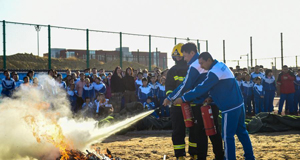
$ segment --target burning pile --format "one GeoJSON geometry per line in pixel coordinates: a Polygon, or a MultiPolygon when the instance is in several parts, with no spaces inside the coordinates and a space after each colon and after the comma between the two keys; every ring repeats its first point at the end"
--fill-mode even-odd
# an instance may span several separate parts
{"type": "Polygon", "coordinates": [[[96,153],[92,153],[87,150],[86,149],[87,154],[84,153],[78,150],[66,150],[66,155],[63,155],[56,159],[57,160],[122,160],[119,158],[113,158],[113,157],[110,151],[107,148],[104,152],[100,152],[100,148],[99,147],[96,149],[96,153]]]}

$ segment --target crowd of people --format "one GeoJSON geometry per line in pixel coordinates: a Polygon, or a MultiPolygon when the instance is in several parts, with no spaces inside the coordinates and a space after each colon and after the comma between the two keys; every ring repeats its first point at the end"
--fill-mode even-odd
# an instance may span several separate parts
{"type": "Polygon", "coordinates": [[[237,81],[243,94],[244,102],[247,115],[252,115],[257,114],[261,112],[274,112],[274,104],[273,106],[274,98],[278,92],[280,95],[279,106],[277,114],[278,112],[281,116],[284,102],[285,102],[285,114],[298,115],[300,110],[299,101],[300,103],[300,69],[294,71],[286,65],[282,67],[282,72],[278,76],[276,81],[272,69],[267,69],[265,70],[263,66],[258,66],[253,67],[249,73],[247,69],[248,68],[240,69],[238,65],[236,68],[235,75],[237,81]]]}
{"type": "MultiPolygon", "coordinates": [[[[128,103],[138,101],[142,103],[146,109],[157,109],[153,114],[156,118],[169,117],[170,113],[169,108],[162,105],[163,101],[166,97],[165,85],[167,70],[162,73],[160,69],[155,68],[153,73],[148,73],[147,69],[142,70],[140,69],[135,70],[128,66],[124,72],[118,65],[112,73],[105,73],[105,69],[100,69],[98,73],[97,68],[89,69],[85,69],[84,72],[67,70],[65,78],[54,70],[49,70],[48,75],[54,79],[59,87],[64,89],[67,93],[72,107],[71,110],[75,113],[87,106],[92,108],[90,112],[95,114],[88,114],[97,116],[113,112],[118,112],[128,103]],[[110,98],[113,105],[107,105],[110,98]],[[101,107],[99,108],[99,101],[101,107]]],[[[241,68],[238,66],[234,69],[230,67],[236,78],[244,97],[244,102],[247,115],[250,116],[263,112],[274,112],[274,107],[273,102],[277,93],[280,93],[280,97],[278,114],[282,113],[284,103],[286,100],[285,114],[297,115],[300,110],[300,69],[295,72],[287,66],[284,66],[276,81],[272,69],[266,69],[262,66],[253,66],[249,72],[247,68],[241,68]],[[278,87],[280,92],[276,92],[278,87]]],[[[38,78],[34,76],[34,71],[30,70],[21,81],[17,72],[10,72],[6,70],[3,73],[5,77],[2,81],[2,91],[1,93],[3,97],[11,97],[14,90],[23,85],[28,86],[37,87],[43,90],[43,86],[39,84],[38,78]]]]}
{"type": "MultiPolygon", "coordinates": [[[[164,84],[167,71],[162,72],[159,68],[155,68],[153,73],[149,73],[147,69],[142,70],[140,69],[135,70],[128,66],[124,72],[119,66],[115,68],[114,73],[106,73],[104,69],[99,69],[99,71],[95,68],[91,69],[87,68],[83,72],[77,71],[66,70],[65,77],[56,71],[51,69],[48,72],[48,77],[54,82],[52,85],[60,88],[65,91],[70,102],[71,110],[74,114],[83,112],[85,117],[93,118],[97,118],[100,116],[106,116],[112,113],[119,113],[124,108],[126,104],[133,102],[140,102],[143,104],[144,108],[148,110],[155,109],[155,112],[152,114],[156,119],[170,117],[169,108],[161,105],[166,95],[164,84]]],[[[5,78],[2,79],[2,89],[1,93],[2,97],[12,97],[13,93],[21,87],[35,87],[38,89],[44,90],[44,86],[39,83],[39,79],[31,69],[21,81],[17,72],[11,72],[5,69],[4,74],[5,78]]]]}

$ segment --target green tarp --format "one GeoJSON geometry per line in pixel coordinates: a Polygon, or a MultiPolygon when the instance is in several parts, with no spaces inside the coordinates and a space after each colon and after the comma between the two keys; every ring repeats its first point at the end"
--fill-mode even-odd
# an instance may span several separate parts
{"type": "MultiPolygon", "coordinates": [[[[289,116],[291,115],[281,116],[265,112],[261,113],[260,113],[251,119],[247,126],[247,129],[250,134],[260,132],[275,132],[291,130],[300,130],[300,116],[289,116]]],[[[249,122],[249,119],[245,120],[247,121],[248,120],[249,122]]]]}

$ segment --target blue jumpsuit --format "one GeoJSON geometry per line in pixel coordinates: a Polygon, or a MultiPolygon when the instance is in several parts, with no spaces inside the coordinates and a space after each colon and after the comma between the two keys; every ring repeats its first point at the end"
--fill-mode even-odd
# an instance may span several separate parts
{"type": "Polygon", "coordinates": [[[242,93],[236,81],[232,72],[224,63],[214,60],[212,65],[208,72],[205,80],[194,89],[184,94],[181,98],[183,102],[191,101],[201,96],[207,92],[209,92],[212,98],[222,112],[222,134],[224,142],[225,158],[231,160],[236,159],[235,145],[235,141],[234,136],[236,134],[243,146],[245,154],[244,155],[246,160],[250,160],[255,159],[254,156],[251,142],[248,133],[246,129],[245,120],[245,111],[242,93]]]}

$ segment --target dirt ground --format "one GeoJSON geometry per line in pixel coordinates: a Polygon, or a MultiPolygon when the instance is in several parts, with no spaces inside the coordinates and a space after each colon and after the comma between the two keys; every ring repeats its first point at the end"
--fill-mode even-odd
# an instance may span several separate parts
{"type": "MultiPolygon", "coordinates": [[[[167,159],[175,159],[173,151],[171,136],[171,131],[141,131],[137,132],[130,132],[125,135],[116,135],[111,137],[107,139],[103,142],[98,145],[103,149],[106,148],[110,149],[114,156],[120,157],[125,160],[132,160],[136,159],[145,160],[162,160],[165,154],[167,159]]],[[[300,159],[300,131],[290,131],[286,132],[266,133],[259,133],[250,135],[256,159],[269,159],[267,160],[280,159],[284,160],[291,159],[300,159]]],[[[237,159],[243,159],[243,149],[241,144],[236,137],[236,149],[237,159]]],[[[209,160],[215,158],[213,157],[212,146],[210,142],[209,142],[208,156],[207,159],[209,160]]],[[[186,138],[186,143],[188,143],[188,138],[186,138]]]]}
{"type": "MultiPolygon", "coordinates": [[[[107,148],[110,149],[114,156],[120,157],[125,160],[134,160],[138,159],[143,160],[156,160],[163,159],[164,155],[166,155],[166,159],[175,159],[174,155],[172,142],[171,137],[171,131],[139,131],[137,132],[129,132],[124,135],[115,135],[110,137],[98,145],[103,149],[107,148]]],[[[251,134],[250,136],[254,151],[256,159],[273,160],[289,160],[287,159],[293,160],[300,159],[300,131],[288,131],[286,132],[265,133],[261,133],[251,134]]],[[[243,154],[244,154],[242,145],[241,145],[236,136],[236,155],[238,160],[244,159],[243,154]]],[[[211,142],[209,141],[208,155],[207,159],[210,160],[214,158],[211,142]]],[[[274,99],[275,113],[277,113],[278,107],[278,98],[274,99]]],[[[188,138],[186,138],[186,144],[188,144],[188,138]]],[[[185,147],[188,148],[188,145],[185,147]]]]}

